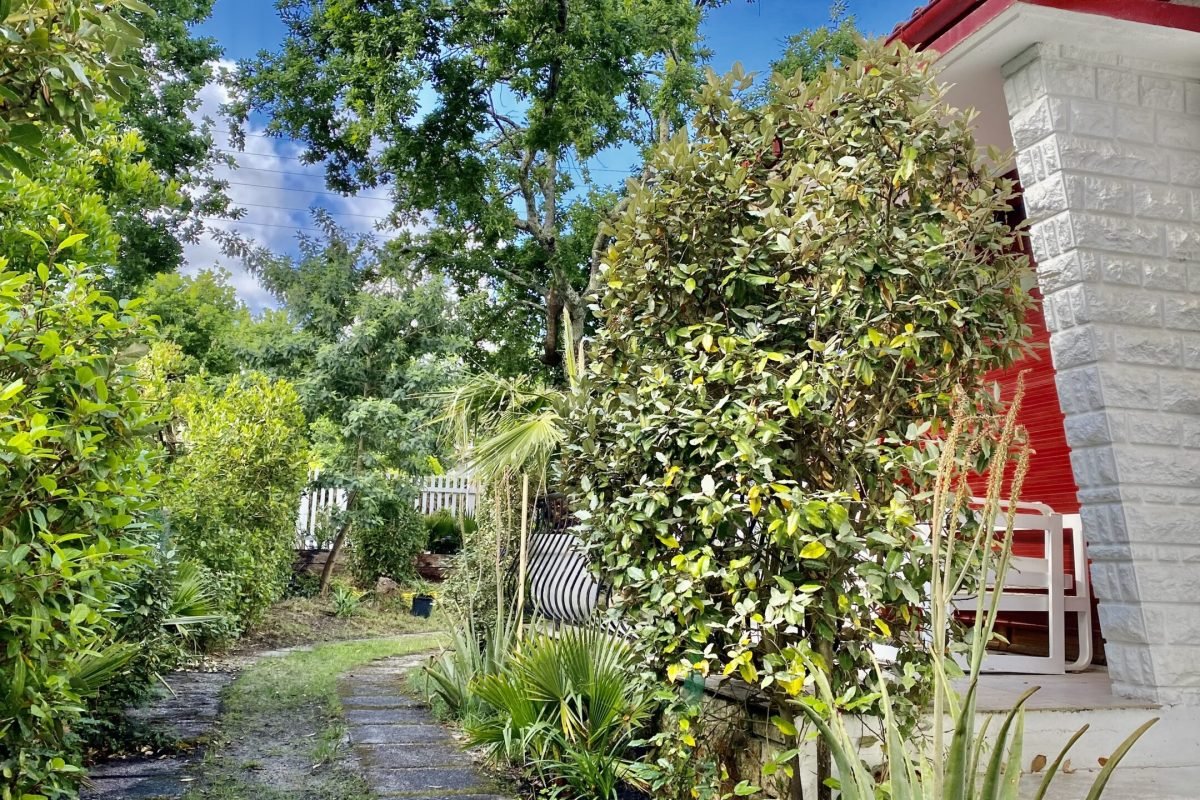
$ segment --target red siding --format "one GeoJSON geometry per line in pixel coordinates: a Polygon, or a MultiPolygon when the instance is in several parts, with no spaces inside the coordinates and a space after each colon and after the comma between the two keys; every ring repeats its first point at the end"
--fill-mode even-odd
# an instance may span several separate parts
{"type": "Polygon", "coordinates": [[[1007,401],[1013,397],[1018,375],[1025,370],[1025,394],[1019,414],[1021,424],[1026,428],[1034,453],[1020,495],[1022,501],[1045,503],[1059,513],[1078,513],[1077,485],[1073,477],[1063,421],[1049,349],[1049,335],[1040,306],[1040,294],[1035,291],[1039,305],[1029,313],[1028,321],[1031,329],[1030,341],[1035,349],[1033,353],[1007,369],[995,371],[986,377],[990,384],[998,388],[1001,398],[1007,401]]]}

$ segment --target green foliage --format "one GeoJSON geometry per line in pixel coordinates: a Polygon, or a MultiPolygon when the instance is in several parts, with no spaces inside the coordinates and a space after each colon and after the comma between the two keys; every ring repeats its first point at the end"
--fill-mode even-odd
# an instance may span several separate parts
{"type": "Polygon", "coordinates": [[[240,327],[252,324],[245,307],[239,303],[234,288],[228,283],[229,273],[222,271],[203,271],[194,276],[184,276],[177,273],[160,274],[151,280],[141,293],[145,313],[156,318],[159,336],[178,345],[183,357],[181,367],[184,372],[193,373],[202,369],[211,374],[222,375],[235,371],[239,367],[236,333],[240,327]]]}
{"type": "Polygon", "coordinates": [[[217,613],[219,606],[207,573],[194,562],[181,561],[160,543],[150,543],[151,555],[137,573],[115,588],[114,597],[106,613],[114,622],[114,639],[132,648],[131,656],[104,681],[95,695],[89,698],[85,717],[75,730],[88,750],[101,752],[130,746],[149,734],[126,717],[126,709],[145,700],[164,675],[184,661],[191,652],[195,643],[207,636],[219,634],[223,620],[217,613]]]}
{"type": "Polygon", "coordinates": [[[131,91],[121,107],[123,125],[137,132],[145,147],[141,158],[161,179],[187,185],[189,191],[174,206],[154,212],[135,204],[115,214],[116,227],[122,241],[119,288],[130,292],[155,275],[174,272],[183,265],[183,243],[194,240],[204,228],[203,217],[224,215],[230,210],[225,181],[214,178],[213,167],[234,161],[231,156],[220,152],[214,145],[210,120],[195,121],[199,91],[217,76],[214,67],[223,51],[213,38],[193,35],[192,28],[209,18],[214,0],[145,0],[154,13],[136,13],[130,20],[141,30],[147,45],[130,54],[130,61],[139,69],[130,82],[131,91]]]}
{"type": "Polygon", "coordinates": [[[332,601],[335,616],[339,618],[347,618],[355,615],[358,611],[362,601],[363,593],[350,585],[339,583],[334,585],[332,593],[332,601]]]}
{"type": "Polygon", "coordinates": [[[198,377],[186,381],[173,401],[177,416],[176,455],[170,466],[164,501],[174,542],[182,557],[197,562],[212,576],[222,608],[235,632],[254,620],[281,595],[289,579],[294,544],[296,504],[307,475],[306,425],[297,393],[289,383],[250,373],[230,379],[225,388],[213,388],[198,377]]]}
{"type": "Polygon", "coordinates": [[[782,54],[771,63],[772,80],[764,83],[755,89],[754,96],[758,102],[767,102],[777,79],[787,80],[797,76],[806,81],[812,80],[830,66],[839,67],[847,65],[856,59],[863,44],[862,36],[857,29],[854,17],[847,14],[847,6],[845,0],[839,0],[830,6],[830,24],[806,30],[788,37],[782,54]]]}
{"type": "Polygon", "coordinates": [[[554,635],[537,634],[521,641],[498,671],[476,677],[470,685],[471,694],[484,704],[483,713],[466,725],[472,744],[481,745],[495,758],[531,768],[554,798],[616,800],[623,777],[627,774],[632,744],[642,734],[657,700],[638,687],[637,656],[625,641],[600,630],[568,627],[554,635]]]}
{"type": "Polygon", "coordinates": [[[449,555],[457,552],[461,549],[463,538],[463,529],[454,515],[444,509],[435,513],[426,516],[424,521],[428,541],[427,548],[431,553],[449,555]]]}
{"type": "Polygon", "coordinates": [[[135,53],[142,42],[142,33],[121,15],[121,11],[149,11],[140,0],[122,0],[110,5],[87,0],[3,0],[0,4],[0,61],[5,67],[0,79],[0,174],[16,170],[32,175],[31,161],[47,157],[40,145],[44,137],[55,132],[52,127],[67,127],[79,140],[85,139],[85,130],[96,118],[98,108],[107,97],[127,98],[131,81],[137,77],[137,70],[123,58],[128,53],[135,53]]]}
{"type": "Polygon", "coordinates": [[[409,243],[430,265],[452,277],[464,295],[478,291],[482,280],[504,310],[497,315],[478,314],[473,341],[495,345],[486,366],[522,372],[536,352],[551,370],[561,365],[558,322],[565,307],[581,322],[589,315],[584,297],[599,263],[592,257],[599,208],[611,206],[612,198],[592,198],[580,191],[593,185],[586,163],[607,148],[648,145],[682,124],[682,113],[699,81],[700,50],[697,30],[706,1],[662,0],[496,4],[488,0],[405,0],[385,8],[287,0],[278,7],[289,33],[279,49],[239,65],[242,116],[254,111],[271,115],[270,130],[307,143],[306,159],[327,164],[327,183],[338,191],[390,184],[398,217],[431,220],[430,231],[409,236],[409,243]],[[532,309],[535,327],[513,328],[513,317],[529,318],[532,309]]]}
{"type": "MultiPolygon", "coordinates": [[[[380,246],[368,237],[351,237],[326,219],[326,236],[303,243],[301,258],[295,261],[262,252],[252,254],[266,285],[284,302],[298,334],[314,344],[314,350],[297,383],[312,425],[315,454],[322,467],[322,482],[346,491],[346,509],[333,517],[335,551],[346,538],[379,541],[398,525],[409,526],[404,508],[414,500],[412,480],[430,470],[430,458],[443,450],[432,424],[437,408],[432,395],[454,380],[459,364],[456,355],[462,344],[459,323],[443,281],[418,269],[403,250],[391,245],[380,246]]],[[[416,519],[421,536],[406,536],[396,547],[424,546],[423,525],[416,519]]],[[[387,567],[405,574],[395,562],[387,567]]]]}
{"type": "Polygon", "coordinates": [[[148,554],[140,532],[147,524],[155,477],[154,415],[140,395],[127,353],[138,344],[141,328],[134,305],[122,306],[96,288],[96,275],[77,263],[64,260],[81,240],[59,228],[50,239],[49,252],[35,235],[29,245],[41,248],[41,263],[29,272],[8,272],[0,259],[0,391],[0,615],[0,799],[13,800],[36,792],[58,797],[70,791],[81,775],[70,735],[89,694],[132,656],[132,650],[112,648],[118,625],[108,610],[120,597],[119,587],[143,571],[148,554]]]}
{"type": "Polygon", "coordinates": [[[513,622],[501,619],[491,628],[482,627],[474,616],[465,616],[454,626],[453,641],[423,672],[429,679],[429,696],[441,702],[451,717],[461,721],[477,719],[487,712],[483,702],[472,690],[473,682],[498,674],[508,661],[516,642],[516,627],[513,622]]]}
{"type": "Polygon", "coordinates": [[[364,587],[374,586],[376,579],[381,576],[389,577],[399,583],[404,583],[415,576],[414,557],[425,549],[429,534],[422,516],[413,507],[410,497],[401,494],[395,502],[388,501],[375,509],[372,522],[365,519],[366,504],[383,493],[363,493],[358,510],[360,524],[355,528],[353,538],[354,550],[353,569],[356,580],[364,587]]]}
{"type": "Polygon", "coordinates": [[[87,234],[75,250],[76,257],[101,269],[104,285],[124,287],[122,260],[130,246],[119,231],[118,217],[134,213],[159,214],[184,202],[178,187],[163,181],[142,158],[145,144],[136,133],[120,131],[118,116],[110,108],[102,113],[79,139],[62,132],[48,133],[40,145],[42,153],[27,174],[17,173],[0,178],[0,251],[9,256],[12,268],[31,269],[37,264],[26,246],[28,239],[21,231],[28,228],[47,238],[58,224],[66,225],[70,232],[87,234]]]}
{"type": "Polygon", "coordinates": [[[672,682],[700,675],[738,675],[779,708],[783,727],[791,726],[810,661],[828,672],[836,695],[858,696],[874,643],[896,644],[902,655],[887,671],[902,719],[913,721],[928,667],[917,614],[932,567],[929,550],[909,534],[915,520],[929,519],[928,487],[938,456],[936,437],[957,386],[986,406],[979,377],[1019,355],[1029,299],[1020,285],[1028,266],[1014,249],[1018,236],[1001,221],[1013,190],[977,154],[967,116],[946,108],[923,56],[871,44],[860,60],[806,82],[790,78],[764,107],[747,108],[734,97],[749,81],[713,77],[701,95],[693,140],[678,135],[651,159],[652,180],[632,188],[605,260],[598,330],[575,411],[563,475],[573,482],[584,536],[640,651],[672,682]]]}

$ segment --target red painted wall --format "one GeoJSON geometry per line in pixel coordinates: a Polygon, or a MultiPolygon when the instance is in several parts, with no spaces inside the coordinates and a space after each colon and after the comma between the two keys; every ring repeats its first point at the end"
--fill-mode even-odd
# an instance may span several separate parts
{"type": "Polygon", "coordinates": [[[997,388],[1003,401],[1012,400],[1018,377],[1024,371],[1025,393],[1019,414],[1020,422],[1026,429],[1034,453],[1020,495],[1020,500],[1045,503],[1059,513],[1078,513],[1077,485],[1073,477],[1063,421],[1049,349],[1049,335],[1041,308],[1040,293],[1035,291],[1039,303],[1029,314],[1027,320],[1031,330],[1030,342],[1035,348],[1034,352],[1007,369],[996,371],[987,376],[988,383],[997,388]]]}

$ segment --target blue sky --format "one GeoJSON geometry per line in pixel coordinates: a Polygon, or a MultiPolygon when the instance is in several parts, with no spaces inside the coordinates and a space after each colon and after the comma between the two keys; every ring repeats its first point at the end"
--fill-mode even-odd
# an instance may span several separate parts
{"type": "MultiPolygon", "coordinates": [[[[300,164],[297,158],[303,149],[291,142],[262,136],[252,128],[243,153],[236,156],[240,168],[227,173],[233,202],[247,209],[243,221],[215,223],[252,237],[276,251],[295,252],[295,236],[310,225],[309,209],[317,205],[331,211],[340,223],[353,230],[369,231],[390,206],[380,189],[345,199],[325,191],[320,168],[300,164]]],[[[796,32],[823,24],[829,19],[829,4],[820,0],[729,0],[728,4],[710,13],[703,31],[713,55],[710,66],[722,73],[738,61],[749,71],[764,71],[781,50],[786,37],[796,32]]],[[[274,50],[286,33],[271,0],[216,0],[213,16],[197,32],[214,37],[224,48],[227,62],[251,57],[261,50],[274,50]]],[[[271,304],[271,300],[238,265],[223,255],[211,240],[206,239],[188,248],[189,269],[196,270],[219,265],[230,271],[240,296],[255,310],[271,304]]],[[[860,28],[869,35],[884,35],[911,13],[921,0],[859,0],[848,5],[860,28]]],[[[201,113],[216,117],[217,106],[225,99],[219,87],[211,86],[203,92],[201,113]]],[[[621,153],[602,160],[603,166],[625,168],[621,153]]],[[[223,134],[218,133],[218,146],[227,147],[223,134]]],[[[226,126],[218,120],[218,131],[226,126]]]]}

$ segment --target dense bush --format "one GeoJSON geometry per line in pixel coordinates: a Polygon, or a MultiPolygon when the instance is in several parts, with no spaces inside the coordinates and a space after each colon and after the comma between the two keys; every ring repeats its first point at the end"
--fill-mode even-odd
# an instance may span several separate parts
{"type": "MultiPolygon", "coordinates": [[[[980,376],[1013,360],[1026,333],[1025,259],[1013,254],[1017,235],[1002,221],[1013,190],[977,153],[966,116],[945,107],[925,57],[874,46],[860,60],[806,83],[786,79],[763,107],[746,108],[736,96],[750,81],[713,78],[702,92],[692,139],[682,134],[658,149],[648,164],[649,181],[632,188],[606,257],[595,339],[564,474],[574,481],[585,536],[638,646],[670,682],[708,675],[737,675],[774,703],[779,731],[793,737],[810,662],[829,672],[836,696],[855,699],[876,642],[898,645],[901,657],[889,672],[897,715],[912,720],[928,657],[920,636],[923,589],[930,579],[930,554],[910,531],[915,520],[928,518],[926,487],[937,461],[936,435],[957,385],[985,405],[980,376]]],[[[684,758],[693,746],[677,734],[673,745],[684,758]]]]}
{"type": "Polygon", "coordinates": [[[196,562],[208,571],[235,631],[256,620],[287,586],[293,555],[297,501],[307,476],[306,422],[295,391],[287,381],[275,381],[254,373],[230,379],[224,389],[215,389],[200,378],[189,379],[173,400],[176,413],[176,454],[170,468],[165,503],[173,543],[182,557],[196,562]]]}
{"type": "Polygon", "coordinates": [[[373,586],[377,578],[384,576],[401,583],[415,577],[415,556],[425,549],[428,536],[424,518],[413,506],[411,492],[402,492],[392,495],[378,492],[363,492],[360,496],[352,538],[354,551],[353,570],[356,580],[364,587],[373,586]]]}
{"type": "Polygon", "coordinates": [[[125,710],[146,700],[165,675],[185,661],[200,640],[223,629],[223,619],[215,613],[219,607],[208,572],[194,562],[180,561],[159,536],[157,541],[148,542],[152,554],[138,572],[117,588],[107,613],[114,622],[115,636],[118,641],[136,646],[132,656],[89,700],[85,717],[77,728],[82,741],[92,752],[138,745],[149,732],[126,717],[125,710]]]}
{"type": "Polygon", "coordinates": [[[0,272],[0,488],[0,708],[0,795],[4,800],[39,793],[54,797],[66,795],[80,776],[71,734],[86,698],[112,669],[119,668],[132,652],[112,648],[116,631],[108,606],[118,599],[118,587],[137,576],[148,559],[148,549],[141,545],[153,483],[155,419],[140,393],[127,354],[138,342],[140,328],[133,305],[124,306],[95,289],[94,277],[82,265],[58,262],[79,239],[59,229],[60,244],[42,248],[42,263],[28,273],[0,272]]]}

